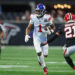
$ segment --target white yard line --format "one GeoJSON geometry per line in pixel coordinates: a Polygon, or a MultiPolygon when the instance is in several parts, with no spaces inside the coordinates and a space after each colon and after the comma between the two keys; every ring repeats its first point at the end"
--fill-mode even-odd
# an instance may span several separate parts
{"type": "MultiPolygon", "coordinates": [[[[48,64],[67,64],[66,61],[62,61],[64,62],[45,62],[48,64]]],[[[75,64],[75,61],[74,62],[75,64]]]]}
{"type": "Polygon", "coordinates": [[[68,64],[64,61],[62,62],[45,62],[48,64],[68,64]]]}
{"type": "Polygon", "coordinates": [[[30,66],[24,65],[0,65],[0,68],[10,68],[19,67],[22,68],[20,67],[25,68],[29,67],[30,66]]]}

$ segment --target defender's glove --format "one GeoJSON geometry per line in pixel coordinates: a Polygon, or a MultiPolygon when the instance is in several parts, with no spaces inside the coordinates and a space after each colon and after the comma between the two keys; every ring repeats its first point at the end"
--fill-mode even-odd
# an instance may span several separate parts
{"type": "Polygon", "coordinates": [[[27,36],[26,34],[25,39],[26,44],[29,40],[30,36],[28,35],[27,36]]]}

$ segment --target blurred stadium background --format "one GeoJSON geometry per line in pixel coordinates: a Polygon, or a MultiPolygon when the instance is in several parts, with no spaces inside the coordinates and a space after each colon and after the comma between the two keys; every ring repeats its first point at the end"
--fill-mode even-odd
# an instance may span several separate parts
{"type": "MultiPolygon", "coordinates": [[[[28,43],[26,43],[24,42],[25,32],[25,30],[28,24],[30,18],[30,14],[35,12],[35,8],[36,4],[40,3],[44,3],[46,5],[47,13],[51,14],[51,15],[53,18],[54,23],[57,29],[56,30],[59,28],[57,27],[64,24],[64,17],[65,13],[70,12],[71,12],[75,13],[75,0],[0,0],[0,23],[4,26],[5,30],[5,34],[2,40],[2,44],[3,44],[1,57],[0,62],[0,75],[43,75],[42,67],[41,69],[37,62],[38,62],[37,59],[35,51],[33,47],[33,44],[32,39],[33,41],[32,37],[28,43]]],[[[55,40],[51,43],[49,45],[49,56],[46,60],[45,58],[48,67],[49,73],[51,75],[64,75],[75,75],[75,73],[66,63],[63,56],[63,51],[62,47],[65,43],[65,40],[63,35],[60,36],[60,37],[55,40]]],[[[75,55],[73,55],[73,60],[74,59],[75,55]]],[[[30,34],[31,35],[32,31],[30,34]]]]}

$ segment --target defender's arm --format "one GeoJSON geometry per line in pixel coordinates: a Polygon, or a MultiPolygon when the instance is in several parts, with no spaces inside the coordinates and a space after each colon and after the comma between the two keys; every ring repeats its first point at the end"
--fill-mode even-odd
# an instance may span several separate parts
{"type": "Polygon", "coordinates": [[[56,39],[56,38],[60,36],[60,33],[58,32],[55,33],[52,34],[54,35],[51,35],[49,39],[48,38],[47,42],[43,43],[41,43],[41,46],[47,45],[46,44],[51,42],[56,39]]]}

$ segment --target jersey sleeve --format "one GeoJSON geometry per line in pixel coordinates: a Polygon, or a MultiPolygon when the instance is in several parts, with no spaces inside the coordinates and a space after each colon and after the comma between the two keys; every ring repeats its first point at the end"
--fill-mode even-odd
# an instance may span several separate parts
{"type": "Polygon", "coordinates": [[[32,16],[31,14],[29,24],[34,24],[33,18],[33,14],[32,16]]]}
{"type": "Polygon", "coordinates": [[[49,14],[48,19],[48,20],[51,26],[53,23],[53,19],[49,14]]]}
{"type": "Polygon", "coordinates": [[[0,25],[0,32],[4,31],[3,30],[3,28],[1,24],[0,25]]]}

